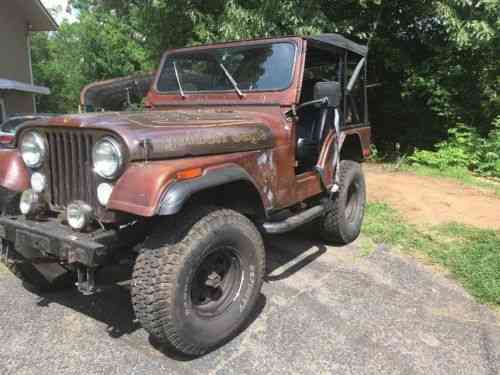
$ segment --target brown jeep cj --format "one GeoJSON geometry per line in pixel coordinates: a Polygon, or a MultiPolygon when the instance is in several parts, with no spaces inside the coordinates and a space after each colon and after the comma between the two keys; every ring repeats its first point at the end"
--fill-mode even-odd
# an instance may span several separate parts
{"type": "Polygon", "coordinates": [[[95,272],[107,266],[134,259],[131,293],[135,313],[145,329],[158,341],[189,355],[201,355],[231,338],[240,330],[255,307],[265,274],[265,250],[262,235],[288,232],[308,222],[322,240],[340,244],[350,243],[359,235],[365,207],[365,184],[360,163],[369,153],[370,135],[367,106],[367,48],[334,33],[311,37],[291,37],[227,43],[166,51],[145,101],[146,112],[108,112],[62,116],[26,123],[17,134],[17,150],[0,151],[0,183],[3,201],[0,229],[3,262],[27,285],[44,291],[75,284],[84,295],[96,292],[95,272]]]}

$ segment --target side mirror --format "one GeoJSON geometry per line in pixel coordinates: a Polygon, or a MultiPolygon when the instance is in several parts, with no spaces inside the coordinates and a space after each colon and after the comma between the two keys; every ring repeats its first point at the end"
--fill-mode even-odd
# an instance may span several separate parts
{"type": "Polygon", "coordinates": [[[342,94],[341,87],[341,83],[334,81],[328,81],[324,82],[322,81],[316,83],[314,87],[314,99],[319,100],[324,98],[328,98],[328,106],[333,107],[339,107],[341,103],[342,94]]]}

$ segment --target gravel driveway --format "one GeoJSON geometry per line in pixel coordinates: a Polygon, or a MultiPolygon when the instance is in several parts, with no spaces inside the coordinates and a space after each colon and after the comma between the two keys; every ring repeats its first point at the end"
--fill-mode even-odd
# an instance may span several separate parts
{"type": "Polygon", "coordinates": [[[268,239],[268,264],[269,272],[255,317],[246,330],[227,345],[201,358],[189,361],[164,352],[150,343],[148,336],[134,320],[127,288],[118,286],[107,288],[99,295],[87,298],[71,292],[38,296],[24,290],[19,282],[3,269],[0,270],[0,374],[213,374],[431,374],[498,374],[500,367],[500,326],[491,310],[474,302],[456,283],[407,257],[388,251],[382,246],[369,255],[362,255],[359,242],[346,247],[334,248],[306,240],[298,234],[268,239]]]}

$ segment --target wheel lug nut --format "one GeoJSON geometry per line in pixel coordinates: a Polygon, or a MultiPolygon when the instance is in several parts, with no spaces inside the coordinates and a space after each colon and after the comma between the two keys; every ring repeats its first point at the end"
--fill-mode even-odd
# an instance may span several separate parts
{"type": "Polygon", "coordinates": [[[208,278],[205,283],[207,286],[215,288],[219,285],[221,281],[221,277],[218,273],[214,272],[213,272],[208,275],[208,278]]]}

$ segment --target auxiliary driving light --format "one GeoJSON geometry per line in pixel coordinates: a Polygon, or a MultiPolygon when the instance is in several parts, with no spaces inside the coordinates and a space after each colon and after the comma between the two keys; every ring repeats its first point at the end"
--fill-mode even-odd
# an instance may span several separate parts
{"type": "Polygon", "coordinates": [[[31,179],[31,186],[34,192],[39,193],[40,193],[44,191],[46,186],[46,177],[42,173],[36,172],[32,174],[31,179]]]}
{"type": "Polygon", "coordinates": [[[22,193],[20,200],[20,205],[19,207],[22,214],[26,216],[32,216],[37,214],[41,212],[45,207],[45,206],[39,194],[31,189],[28,189],[22,193]]]}
{"type": "Polygon", "coordinates": [[[66,218],[69,225],[74,229],[80,231],[88,226],[92,220],[92,208],[88,205],[82,202],[75,202],[68,205],[66,212],[66,218]]]}
{"type": "Polygon", "coordinates": [[[106,206],[108,203],[113,190],[113,185],[109,183],[102,183],[98,185],[97,190],[97,197],[99,202],[102,206],[106,206]]]}

